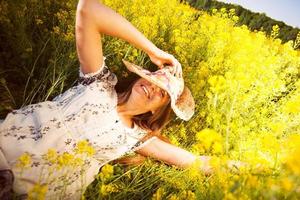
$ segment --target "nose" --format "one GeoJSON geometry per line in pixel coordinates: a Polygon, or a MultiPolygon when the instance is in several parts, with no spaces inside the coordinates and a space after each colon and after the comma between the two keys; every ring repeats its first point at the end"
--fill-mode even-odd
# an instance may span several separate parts
{"type": "Polygon", "coordinates": [[[150,92],[152,97],[152,95],[156,95],[159,94],[159,96],[162,89],[153,83],[149,81],[147,81],[146,84],[151,91],[150,92]],[[160,93],[157,93],[158,92],[160,93]]]}
{"type": "Polygon", "coordinates": [[[151,88],[154,94],[158,93],[156,92],[161,92],[162,89],[154,84],[152,82],[151,84],[151,88]]]}

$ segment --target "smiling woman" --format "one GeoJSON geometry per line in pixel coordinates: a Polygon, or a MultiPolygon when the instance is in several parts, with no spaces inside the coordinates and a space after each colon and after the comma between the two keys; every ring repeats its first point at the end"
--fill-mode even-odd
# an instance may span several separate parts
{"type": "MultiPolygon", "coordinates": [[[[134,152],[160,160],[168,164],[184,168],[188,167],[195,162],[197,157],[192,153],[168,143],[161,139],[160,133],[170,120],[172,110],[180,119],[189,120],[194,114],[194,100],[189,89],[184,84],[181,66],[175,57],[159,49],[139,32],[130,22],[96,0],[79,0],[76,15],[76,43],[78,56],[80,63],[78,84],[68,89],[63,93],[48,101],[32,104],[11,112],[0,125],[0,170],[1,186],[8,185],[9,190],[13,187],[15,192],[25,196],[39,188],[44,192],[45,198],[80,200],[87,186],[92,182],[102,166],[109,162],[122,157],[129,152],[134,152]],[[100,39],[100,32],[124,39],[147,53],[154,64],[162,69],[152,72],[123,60],[126,67],[131,71],[137,74],[141,77],[129,85],[125,91],[117,93],[115,87],[118,81],[117,77],[106,65],[102,50],[102,45],[100,39]]],[[[201,168],[204,172],[207,168],[201,168]]]]}

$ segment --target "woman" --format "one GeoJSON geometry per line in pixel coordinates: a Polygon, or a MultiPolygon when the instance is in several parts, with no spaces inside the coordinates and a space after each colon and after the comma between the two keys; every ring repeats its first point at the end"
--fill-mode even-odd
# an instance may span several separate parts
{"type": "MultiPolygon", "coordinates": [[[[0,182],[2,186],[1,196],[9,199],[9,193],[12,188],[16,193],[26,195],[37,184],[47,184],[47,199],[63,193],[64,198],[71,199],[79,199],[87,186],[92,182],[100,167],[107,163],[120,157],[129,152],[135,152],[144,156],[148,156],[184,168],[194,163],[197,157],[189,152],[163,141],[158,135],[161,130],[169,121],[171,109],[181,118],[187,120],[193,116],[194,102],[188,88],[183,85],[181,65],[173,56],[159,49],[144,36],[124,18],[109,8],[94,0],[80,0],[77,6],[76,19],[76,39],[77,51],[80,64],[78,85],[69,89],[52,100],[30,105],[10,112],[0,126],[0,182]],[[100,33],[118,37],[127,41],[136,47],[146,52],[153,63],[157,65],[160,69],[152,73],[124,60],[123,61],[128,69],[141,77],[129,86],[126,91],[117,94],[114,88],[117,82],[117,77],[108,68],[105,64],[101,42],[100,33]],[[60,161],[45,159],[45,155],[49,156],[49,149],[55,149],[54,154],[67,155],[75,149],[79,148],[80,141],[86,141],[95,150],[90,157],[85,157],[83,168],[75,168],[67,177],[63,170],[52,171],[55,175],[52,181],[44,182],[51,179],[53,174],[48,174],[47,170],[60,161]],[[30,167],[20,171],[18,167],[18,160],[24,153],[31,158],[30,167]],[[58,180],[67,180],[62,183],[58,180]]],[[[205,173],[209,171],[208,157],[201,157],[205,164],[202,169],[205,173]]]]}

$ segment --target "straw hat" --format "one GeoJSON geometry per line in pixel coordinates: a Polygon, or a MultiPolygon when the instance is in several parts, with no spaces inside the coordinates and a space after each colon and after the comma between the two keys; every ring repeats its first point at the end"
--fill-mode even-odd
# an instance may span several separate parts
{"type": "Polygon", "coordinates": [[[149,71],[140,66],[134,64],[122,59],[123,62],[128,69],[130,71],[135,73],[158,86],[163,89],[168,93],[171,98],[171,107],[176,115],[180,118],[187,121],[193,116],[195,107],[194,99],[188,87],[184,85],[184,81],[182,77],[180,78],[176,76],[171,74],[172,66],[167,66],[154,72],[149,71]]]}

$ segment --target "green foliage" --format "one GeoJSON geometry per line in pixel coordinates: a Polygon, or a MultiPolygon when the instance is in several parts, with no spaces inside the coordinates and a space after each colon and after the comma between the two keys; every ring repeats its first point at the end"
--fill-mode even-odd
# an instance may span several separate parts
{"type": "Polygon", "coordinates": [[[0,115],[2,119],[8,111],[36,102],[48,100],[56,94],[60,93],[77,78],[78,63],[76,56],[74,38],[74,30],[76,1],[61,2],[59,1],[34,1],[20,0],[18,1],[1,1],[0,6],[1,13],[0,22],[1,31],[0,44],[0,68],[1,84],[0,90],[1,94],[0,99],[1,103],[0,108],[0,115]]]}

